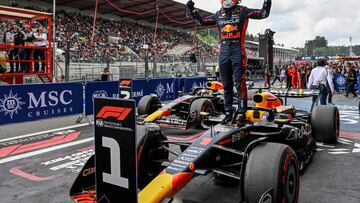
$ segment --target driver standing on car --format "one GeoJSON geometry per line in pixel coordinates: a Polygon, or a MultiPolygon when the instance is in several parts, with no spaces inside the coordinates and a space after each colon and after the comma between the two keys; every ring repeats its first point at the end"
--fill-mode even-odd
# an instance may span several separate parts
{"type": "Polygon", "coordinates": [[[216,25],[220,34],[221,48],[219,60],[220,70],[220,74],[223,80],[224,86],[225,107],[226,115],[223,121],[223,123],[231,122],[233,117],[233,108],[232,108],[234,92],[233,93],[234,80],[238,94],[238,112],[244,114],[247,108],[247,97],[246,76],[246,72],[245,70],[247,61],[245,47],[245,37],[249,19],[263,19],[269,16],[271,5],[271,0],[264,0],[263,9],[250,9],[244,6],[238,5],[242,0],[221,0],[222,7],[219,11],[212,15],[207,17],[202,17],[194,6],[194,2],[190,0],[187,5],[193,17],[198,24],[204,26],[216,25]]]}

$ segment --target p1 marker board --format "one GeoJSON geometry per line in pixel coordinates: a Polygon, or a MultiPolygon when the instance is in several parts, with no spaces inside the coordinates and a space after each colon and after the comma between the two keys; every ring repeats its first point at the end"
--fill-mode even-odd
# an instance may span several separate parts
{"type": "Polygon", "coordinates": [[[95,126],[95,150],[96,180],[97,202],[117,202],[136,203],[137,201],[137,183],[136,154],[136,144],[135,101],[133,100],[117,99],[94,98],[95,126]]]}

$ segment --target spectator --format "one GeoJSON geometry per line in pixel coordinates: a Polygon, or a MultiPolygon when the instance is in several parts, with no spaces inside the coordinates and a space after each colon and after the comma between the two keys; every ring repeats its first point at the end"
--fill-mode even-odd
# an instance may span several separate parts
{"type": "Polygon", "coordinates": [[[292,84],[291,86],[292,82],[292,67],[290,66],[288,66],[287,73],[287,77],[288,75],[287,80],[287,88],[291,88],[292,84]]]}
{"type": "Polygon", "coordinates": [[[272,85],[273,87],[277,79],[281,84],[280,74],[280,70],[277,65],[276,67],[275,65],[275,71],[274,69],[275,77],[272,83],[272,85]]]}
{"type": "Polygon", "coordinates": [[[270,80],[271,74],[270,69],[268,63],[265,67],[265,77],[264,86],[267,87],[271,88],[270,80]]]}
{"type": "MultiPolygon", "coordinates": [[[[308,85],[308,89],[316,89],[320,91],[320,104],[322,105],[326,105],[326,99],[328,94],[329,94],[327,87],[327,83],[329,86],[331,91],[330,93],[333,94],[334,92],[334,88],[330,74],[329,75],[326,67],[327,63],[325,59],[319,59],[317,67],[313,69],[310,75],[308,85]]],[[[313,96],[311,110],[311,112],[314,106],[317,102],[319,96],[313,96]]]]}
{"type": "Polygon", "coordinates": [[[105,68],[104,68],[103,72],[101,74],[101,81],[110,81],[110,75],[112,75],[112,74],[109,68],[107,67],[105,68]]]}
{"type": "Polygon", "coordinates": [[[332,100],[333,98],[334,91],[331,91],[331,87],[334,87],[333,79],[334,77],[334,71],[332,63],[330,62],[328,66],[326,66],[328,73],[329,77],[331,77],[331,81],[329,82],[332,84],[327,83],[327,90],[329,94],[328,95],[328,103],[334,105],[335,105],[332,100]]]}
{"type": "Polygon", "coordinates": [[[299,76],[298,69],[295,64],[292,64],[291,69],[291,80],[292,78],[291,85],[292,83],[292,88],[295,89],[299,88],[299,76]]]}
{"type": "Polygon", "coordinates": [[[283,66],[281,67],[279,73],[280,71],[280,78],[281,88],[283,88],[283,84],[285,88],[286,87],[286,83],[288,75],[287,77],[287,70],[285,66],[283,66]],[[284,84],[285,81],[285,86],[284,84]]]}
{"type": "Polygon", "coordinates": [[[309,65],[307,65],[306,68],[306,82],[304,83],[306,83],[305,87],[306,87],[309,80],[310,75],[311,73],[312,67],[309,65]]]}
{"type": "MultiPolygon", "coordinates": [[[[10,30],[6,31],[4,37],[5,44],[13,46],[15,45],[15,38],[18,34],[18,26],[15,24],[13,24],[10,30]]],[[[18,48],[10,47],[8,50],[8,57],[10,61],[9,63],[10,65],[10,72],[8,73],[14,73],[14,61],[12,60],[19,60],[19,50],[18,48]]],[[[16,62],[16,68],[15,72],[19,72],[19,62],[16,62]]]]}
{"type": "MultiPolygon", "coordinates": [[[[34,41],[35,37],[33,33],[30,29],[30,26],[28,25],[24,25],[24,30],[22,33],[23,38],[23,42],[22,46],[33,46],[33,44],[32,42],[34,41]]],[[[30,60],[30,59],[33,49],[29,48],[25,48],[22,50],[21,59],[22,60],[30,60]]],[[[21,66],[22,71],[28,73],[30,68],[30,62],[23,62],[22,61],[21,66]]]]}
{"type": "Polygon", "coordinates": [[[350,92],[351,93],[352,93],[354,97],[357,97],[355,89],[356,82],[357,84],[356,72],[354,68],[350,67],[348,73],[347,72],[346,83],[346,92],[345,96],[348,97],[350,92]]]}
{"type": "Polygon", "coordinates": [[[299,68],[299,72],[298,70],[300,76],[299,80],[300,80],[299,88],[302,89],[306,86],[306,70],[304,66],[300,66],[299,68]]]}
{"type": "Polygon", "coordinates": [[[42,27],[39,27],[37,31],[34,36],[35,37],[34,42],[34,46],[38,48],[34,50],[34,60],[41,60],[41,68],[39,71],[39,62],[34,62],[35,66],[35,72],[45,72],[46,62],[45,64],[46,57],[45,52],[46,54],[46,50],[45,49],[47,45],[47,35],[44,31],[42,27]]]}

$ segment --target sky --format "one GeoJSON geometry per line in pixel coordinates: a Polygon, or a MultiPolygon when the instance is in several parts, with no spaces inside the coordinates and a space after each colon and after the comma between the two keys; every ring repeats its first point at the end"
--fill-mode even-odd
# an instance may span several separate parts
{"type": "MultiPolygon", "coordinates": [[[[360,45],[360,0],[273,0],[272,5],[271,14],[267,19],[261,20],[251,20],[249,23],[248,32],[254,34],[263,33],[265,29],[269,28],[275,31],[275,44],[283,44],[288,47],[304,47],[305,41],[314,39],[317,36],[324,36],[328,41],[330,45],[350,45],[350,36],[352,36],[352,45],[360,45]]],[[[220,0],[193,0],[196,7],[213,13],[221,8],[220,0]]],[[[264,0],[243,0],[241,4],[251,8],[261,8],[264,0]]],[[[174,0],[185,4],[188,0],[174,0]]]]}

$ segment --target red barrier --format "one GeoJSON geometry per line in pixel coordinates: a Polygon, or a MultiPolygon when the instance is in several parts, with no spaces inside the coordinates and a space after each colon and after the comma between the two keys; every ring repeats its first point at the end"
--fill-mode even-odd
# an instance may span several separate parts
{"type": "Polygon", "coordinates": [[[39,49],[46,50],[49,48],[45,47],[29,46],[19,46],[7,44],[0,44],[0,48],[5,47],[3,48],[11,49],[15,48],[22,49],[39,49]]]}

